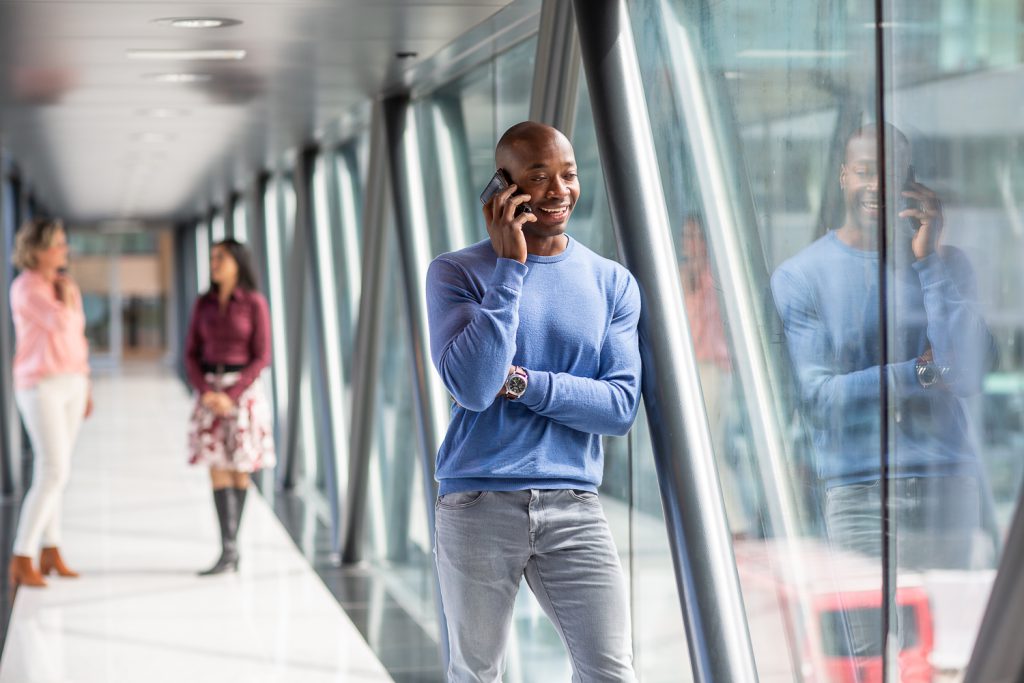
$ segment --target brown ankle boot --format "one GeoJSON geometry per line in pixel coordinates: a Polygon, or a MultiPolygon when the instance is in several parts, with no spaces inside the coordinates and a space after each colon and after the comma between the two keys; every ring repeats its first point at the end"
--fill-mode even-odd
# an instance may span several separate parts
{"type": "Polygon", "coordinates": [[[37,571],[33,565],[32,558],[25,556],[14,555],[11,560],[9,571],[9,579],[11,587],[17,587],[22,585],[32,587],[44,587],[47,585],[42,575],[37,571]]]}
{"type": "Polygon", "coordinates": [[[71,570],[65,565],[57,547],[42,548],[40,559],[40,571],[43,576],[48,575],[55,569],[60,577],[77,578],[79,574],[71,570]]]}

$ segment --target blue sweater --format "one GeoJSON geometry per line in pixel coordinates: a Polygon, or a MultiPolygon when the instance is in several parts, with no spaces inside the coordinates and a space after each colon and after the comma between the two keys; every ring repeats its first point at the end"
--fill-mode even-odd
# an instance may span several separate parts
{"type": "MultiPolygon", "coordinates": [[[[878,252],[853,249],[830,232],[781,265],[771,278],[771,288],[784,328],[800,391],[800,397],[813,434],[818,475],[829,485],[878,479],[880,468],[880,362],[878,252]]],[[[970,471],[975,460],[962,398],[979,392],[984,373],[995,356],[994,342],[976,305],[974,277],[964,253],[949,247],[916,262],[907,243],[898,245],[893,256],[895,271],[889,278],[889,363],[886,368],[890,393],[890,462],[897,477],[970,471]],[[951,367],[945,382],[924,389],[916,378],[915,361],[930,345],[936,364],[951,367]]]]}
{"type": "Polygon", "coordinates": [[[433,363],[454,400],[449,428],[437,456],[436,476],[440,494],[472,490],[508,490],[566,488],[596,491],[603,475],[603,455],[600,435],[623,435],[630,429],[639,407],[641,367],[637,331],[641,304],[638,286],[625,267],[599,256],[571,238],[562,254],[548,257],[529,255],[526,265],[496,256],[489,240],[435,258],[427,273],[427,301],[433,363]],[[512,364],[526,368],[530,379],[525,394],[517,401],[496,397],[512,364]]]}

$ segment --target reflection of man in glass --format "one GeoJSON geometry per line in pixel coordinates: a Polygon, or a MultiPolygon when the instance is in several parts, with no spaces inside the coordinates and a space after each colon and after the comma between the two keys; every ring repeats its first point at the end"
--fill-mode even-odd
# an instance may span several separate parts
{"type": "Polygon", "coordinates": [[[876,556],[881,553],[881,419],[889,422],[889,506],[895,537],[896,565],[911,569],[989,566],[994,552],[980,535],[986,500],[978,463],[971,443],[964,398],[980,391],[982,377],[994,357],[994,343],[976,304],[974,275],[963,252],[939,243],[944,219],[937,194],[912,179],[908,139],[892,126],[885,128],[896,161],[889,194],[900,198],[899,218],[888,232],[886,312],[889,325],[884,340],[879,328],[878,216],[880,207],[876,128],[870,125],[854,132],[847,141],[839,179],[846,203],[845,222],[778,267],[771,282],[798,380],[802,403],[812,427],[818,475],[824,489],[823,512],[832,545],[876,556]],[[880,395],[889,389],[888,415],[880,415],[880,395]],[[882,386],[883,344],[886,381],[882,386]]]}

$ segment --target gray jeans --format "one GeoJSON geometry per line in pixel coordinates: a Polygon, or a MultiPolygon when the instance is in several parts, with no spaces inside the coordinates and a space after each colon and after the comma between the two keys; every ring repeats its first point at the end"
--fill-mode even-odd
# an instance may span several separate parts
{"type": "Polygon", "coordinates": [[[558,631],[571,659],[574,682],[634,681],[628,601],[621,566],[597,494],[577,490],[534,490],[505,492],[460,492],[442,496],[436,501],[435,550],[443,606],[448,625],[450,649],[449,682],[500,681],[515,598],[524,573],[529,586],[558,631]]]}

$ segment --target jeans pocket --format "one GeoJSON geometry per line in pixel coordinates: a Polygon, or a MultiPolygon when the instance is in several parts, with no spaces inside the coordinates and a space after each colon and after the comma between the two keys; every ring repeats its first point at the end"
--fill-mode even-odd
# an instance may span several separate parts
{"type": "Polygon", "coordinates": [[[438,498],[438,507],[448,509],[463,509],[471,507],[480,501],[486,493],[486,491],[466,491],[464,492],[456,492],[443,495],[438,498]]]}
{"type": "Polygon", "coordinates": [[[596,504],[600,502],[597,494],[586,490],[568,489],[569,495],[578,502],[586,504],[596,504]]]}

